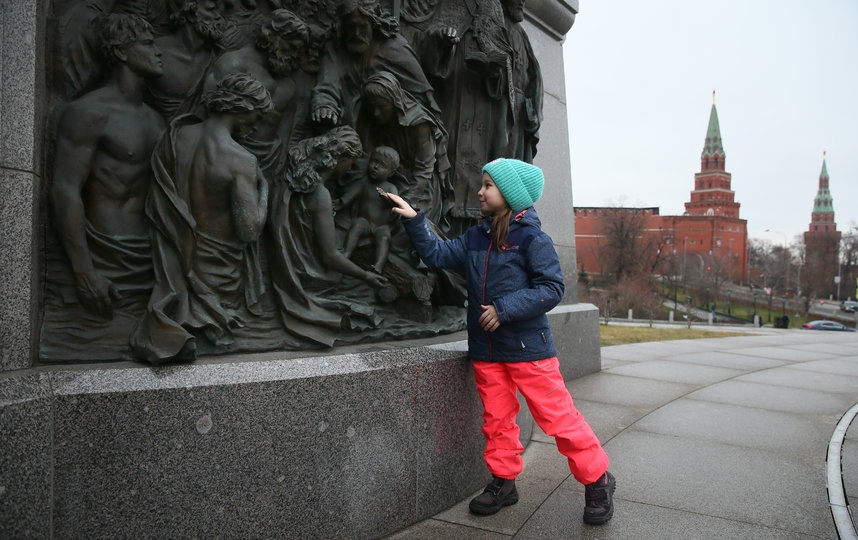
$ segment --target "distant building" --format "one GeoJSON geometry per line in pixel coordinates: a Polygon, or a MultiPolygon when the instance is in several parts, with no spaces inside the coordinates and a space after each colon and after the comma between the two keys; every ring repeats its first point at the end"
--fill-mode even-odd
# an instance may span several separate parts
{"type": "Polygon", "coordinates": [[[837,230],[834,216],[833,199],[829,189],[829,176],[824,156],[819,179],[819,185],[813,208],[809,230],[804,233],[805,255],[805,280],[812,296],[824,297],[835,294],[836,286],[834,279],[838,275],[839,251],[841,232],[837,230]]]}
{"type": "Polygon", "coordinates": [[[747,282],[748,260],[747,221],[739,217],[739,205],[731,188],[731,174],[725,170],[726,156],[722,142],[717,111],[713,100],[704,146],[701,156],[701,171],[695,174],[694,187],[690,194],[690,201],[685,203],[686,212],[681,216],[661,216],[658,207],[632,208],[592,207],[575,207],[575,233],[578,268],[593,274],[612,274],[610,258],[605,256],[616,234],[616,228],[611,225],[623,214],[636,224],[636,233],[645,251],[635,256],[647,260],[654,272],[675,275],[692,273],[699,276],[706,272],[719,272],[723,279],[738,283],[747,282]]]}

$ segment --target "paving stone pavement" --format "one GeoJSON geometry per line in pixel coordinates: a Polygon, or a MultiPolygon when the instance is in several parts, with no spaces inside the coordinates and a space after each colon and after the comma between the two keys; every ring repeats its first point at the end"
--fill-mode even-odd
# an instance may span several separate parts
{"type": "Polygon", "coordinates": [[[858,333],[763,329],[747,329],[751,336],[632,344],[602,348],[602,371],[568,382],[574,401],[601,440],[612,461],[610,469],[617,479],[614,519],[602,527],[583,524],[584,488],[571,477],[564,457],[557,452],[553,440],[537,429],[524,454],[525,469],[516,481],[521,501],[493,516],[481,517],[468,513],[469,498],[426,520],[393,535],[391,539],[483,539],[580,538],[584,539],[833,538],[855,538],[858,509],[848,507],[849,494],[858,502],[858,421],[847,423],[858,411],[858,333]],[[828,474],[830,445],[841,455],[842,476],[828,474]],[[837,528],[829,500],[830,492],[841,519],[837,528]],[[846,489],[838,503],[835,493],[846,489]]]}

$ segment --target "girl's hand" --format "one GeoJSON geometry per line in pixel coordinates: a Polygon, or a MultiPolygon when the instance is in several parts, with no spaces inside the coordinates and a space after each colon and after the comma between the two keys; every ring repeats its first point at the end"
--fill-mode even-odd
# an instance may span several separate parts
{"type": "Polygon", "coordinates": [[[391,210],[406,219],[410,219],[416,216],[417,212],[403,199],[398,195],[388,192],[385,195],[396,205],[391,210]]]}
{"type": "Polygon", "coordinates": [[[479,322],[481,326],[485,331],[492,332],[499,327],[500,323],[496,309],[493,305],[481,305],[480,307],[484,310],[479,319],[479,322]]]}

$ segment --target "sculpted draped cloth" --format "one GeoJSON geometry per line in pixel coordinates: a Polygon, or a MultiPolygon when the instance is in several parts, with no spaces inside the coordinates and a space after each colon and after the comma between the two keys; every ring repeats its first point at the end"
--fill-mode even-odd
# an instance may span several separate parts
{"type": "Polygon", "coordinates": [[[146,313],[131,336],[131,346],[136,356],[157,364],[165,361],[194,359],[196,349],[195,334],[202,334],[215,345],[226,345],[232,342],[232,329],[242,326],[240,310],[242,303],[251,314],[258,312],[259,302],[263,289],[257,242],[246,244],[228,243],[199,232],[188,204],[189,179],[177,170],[175,141],[177,132],[184,126],[201,121],[193,115],[184,115],[175,119],[170,129],[157,144],[151,159],[155,181],[147,198],[145,211],[152,224],[152,236],[155,283],[146,313]]]}
{"type": "Polygon", "coordinates": [[[106,319],[90,313],[79,302],[73,273],[62,247],[53,235],[48,235],[46,242],[46,265],[45,310],[40,339],[40,361],[51,362],[133,359],[127,337],[145,311],[148,297],[153,285],[153,275],[150,236],[110,235],[97,230],[87,221],[86,230],[87,245],[95,268],[104,277],[111,281],[122,298],[112,300],[112,318],[106,319]]]}
{"type": "Polygon", "coordinates": [[[275,247],[271,262],[272,289],[285,328],[289,333],[299,336],[316,344],[331,347],[340,336],[343,330],[364,330],[378,326],[381,322],[372,306],[355,298],[348,298],[337,293],[342,275],[322,266],[312,219],[313,209],[308,206],[307,195],[301,192],[295,192],[285,183],[273,188],[271,194],[272,210],[269,222],[269,227],[275,247]]]}

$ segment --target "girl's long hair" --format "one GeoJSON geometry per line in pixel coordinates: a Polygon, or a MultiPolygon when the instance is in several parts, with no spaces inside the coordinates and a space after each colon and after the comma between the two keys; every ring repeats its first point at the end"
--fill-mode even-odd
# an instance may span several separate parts
{"type": "Polygon", "coordinates": [[[498,253],[502,253],[502,249],[509,247],[507,240],[509,229],[510,221],[512,217],[513,213],[512,209],[507,205],[503,209],[496,213],[492,219],[490,230],[491,239],[498,253]]]}

